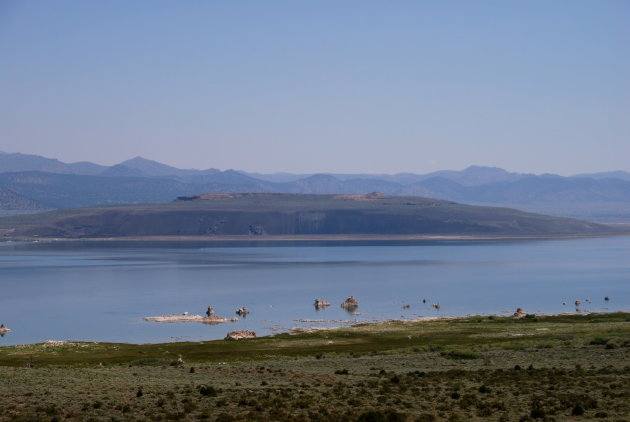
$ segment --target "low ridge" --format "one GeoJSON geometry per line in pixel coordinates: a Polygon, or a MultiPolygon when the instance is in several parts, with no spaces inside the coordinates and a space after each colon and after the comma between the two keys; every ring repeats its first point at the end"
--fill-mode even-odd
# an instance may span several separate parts
{"type": "Polygon", "coordinates": [[[318,195],[250,193],[237,194],[227,193],[182,196],[168,203],[84,208],[0,219],[0,236],[14,238],[41,237],[48,238],[112,238],[166,236],[239,236],[255,238],[269,236],[404,236],[444,235],[449,236],[537,236],[596,235],[614,233],[615,229],[609,226],[571,219],[553,217],[505,208],[466,205],[448,201],[409,196],[390,196],[378,193],[366,194],[318,195]]]}

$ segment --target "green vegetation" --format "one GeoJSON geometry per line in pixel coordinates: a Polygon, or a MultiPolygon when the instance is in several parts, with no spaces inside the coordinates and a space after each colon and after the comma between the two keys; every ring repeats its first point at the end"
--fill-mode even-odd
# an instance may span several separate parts
{"type": "Polygon", "coordinates": [[[630,313],[542,316],[535,318],[485,317],[419,322],[396,322],[246,340],[140,345],[93,343],[41,344],[0,348],[0,420],[100,420],[319,421],[580,421],[585,420],[628,421],[630,413],[630,313]]]}

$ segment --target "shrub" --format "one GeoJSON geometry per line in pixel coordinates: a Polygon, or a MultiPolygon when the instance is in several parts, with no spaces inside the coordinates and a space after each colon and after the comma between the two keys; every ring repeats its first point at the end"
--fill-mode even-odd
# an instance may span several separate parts
{"type": "Polygon", "coordinates": [[[202,396],[206,396],[215,397],[217,396],[217,391],[212,386],[200,385],[196,387],[198,388],[197,389],[202,396]]]}
{"type": "Polygon", "coordinates": [[[572,410],[571,414],[574,416],[579,416],[584,414],[584,409],[582,406],[578,405],[576,405],[572,410]]]}
{"type": "Polygon", "coordinates": [[[436,419],[435,415],[430,413],[422,413],[424,414],[420,414],[416,419],[415,422],[434,422],[436,419]]]}
{"type": "Polygon", "coordinates": [[[609,340],[608,338],[600,337],[596,337],[589,342],[589,345],[606,345],[606,344],[609,340]]]}
{"type": "Polygon", "coordinates": [[[490,388],[485,385],[481,385],[478,390],[481,393],[486,394],[491,392],[490,388]]]}
{"type": "Polygon", "coordinates": [[[183,404],[183,410],[185,413],[189,413],[194,411],[198,407],[197,403],[193,401],[190,401],[183,404]]]}
{"type": "Polygon", "coordinates": [[[607,341],[605,347],[607,349],[615,349],[620,347],[624,344],[618,339],[614,339],[614,338],[607,341]]]}
{"type": "Polygon", "coordinates": [[[216,419],[216,422],[231,422],[235,421],[235,418],[229,414],[227,413],[221,413],[223,414],[219,414],[216,419]]]}
{"type": "Polygon", "coordinates": [[[129,366],[162,366],[166,365],[170,363],[170,361],[165,359],[147,358],[143,359],[140,359],[130,362],[129,366]]]}
{"type": "Polygon", "coordinates": [[[530,417],[536,419],[540,419],[545,418],[546,414],[544,410],[539,408],[533,408],[530,413],[530,417]]]}
{"type": "Polygon", "coordinates": [[[406,415],[395,411],[390,409],[384,411],[380,410],[373,410],[362,413],[356,420],[358,422],[402,422],[406,421],[406,415]]]}
{"type": "Polygon", "coordinates": [[[456,350],[451,350],[453,351],[445,352],[440,352],[441,356],[451,359],[460,360],[467,360],[478,359],[481,357],[475,353],[470,351],[456,350]]]}

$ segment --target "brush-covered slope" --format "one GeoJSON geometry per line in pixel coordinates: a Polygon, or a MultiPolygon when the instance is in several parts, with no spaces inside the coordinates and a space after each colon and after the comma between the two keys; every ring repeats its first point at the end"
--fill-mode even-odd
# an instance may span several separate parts
{"type": "Polygon", "coordinates": [[[473,206],[446,201],[417,197],[386,196],[381,194],[355,195],[236,194],[207,194],[180,198],[176,201],[168,203],[87,208],[51,212],[30,216],[11,217],[0,219],[0,233],[5,237],[101,238],[107,237],[156,236],[200,236],[331,235],[503,235],[509,236],[601,234],[612,232],[610,227],[583,221],[545,216],[504,208],[473,206]]]}

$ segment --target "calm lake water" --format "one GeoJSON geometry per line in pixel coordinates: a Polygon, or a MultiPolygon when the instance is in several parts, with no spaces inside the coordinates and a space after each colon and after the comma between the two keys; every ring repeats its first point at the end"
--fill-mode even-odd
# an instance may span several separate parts
{"type": "Polygon", "coordinates": [[[341,325],[337,322],[301,322],[297,320],[365,321],[426,316],[450,316],[511,313],[519,306],[530,312],[558,313],[575,311],[574,301],[580,298],[586,311],[630,310],[630,236],[565,240],[481,241],[345,242],[260,243],[256,244],[99,242],[39,243],[0,243],[0,321],[13,330],[0,339],[0,346],[40,342],[51,339],[143,343],[216,339],[235,329],[251,329],[262,335],[297,327],[341,325]],[[198,323],[160,323],[143,321],[143,317],[187,312],[203,315],[209,305],[215,307],[217,316],[232,317],[239,306],[247,306],[252,314],[237,322],[211,326],[198,323]],[[359,316],[349,314],[338,306],[350,294],[360,301],[359,316]],[[327,299],[333,305],[317,312],[312,305],[314,298],[327,299]],[[439,312],[429,305],[438,302],[442,305],[439,312]]]}

